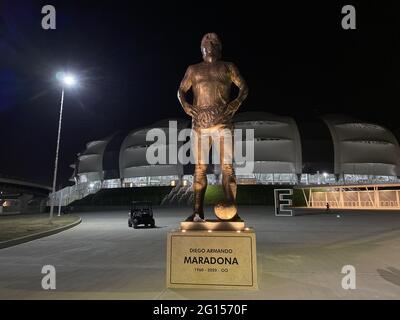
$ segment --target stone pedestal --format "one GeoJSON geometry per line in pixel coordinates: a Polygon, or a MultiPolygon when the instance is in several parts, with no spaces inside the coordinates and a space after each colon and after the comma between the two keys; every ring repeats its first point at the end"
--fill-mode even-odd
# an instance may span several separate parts
{"type": "Polygon", "coordinates": [[[244,222],[181,222],[181,230],[169,232],[167,236],[167,288],[196,288],[219,289],[257,289],[256,239],[254,230],[244,227],[244,222]]]}

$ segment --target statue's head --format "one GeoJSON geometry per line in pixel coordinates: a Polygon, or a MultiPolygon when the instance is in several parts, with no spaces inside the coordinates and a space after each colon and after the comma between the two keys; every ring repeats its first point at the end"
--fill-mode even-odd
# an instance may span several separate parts
{"type": "Polygon", "coordinates": [[[203,57],[204,61],[210,62],[218,60],[221,56],[222,46],[221,42],[217,34],[215,33],[208,33],[203,36],[201,43],[201,50],[203,57]]]}

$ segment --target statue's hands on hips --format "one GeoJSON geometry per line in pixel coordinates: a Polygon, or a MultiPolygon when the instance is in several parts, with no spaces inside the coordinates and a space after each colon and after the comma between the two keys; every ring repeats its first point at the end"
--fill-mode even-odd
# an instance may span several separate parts
{"type": "Polygon", "coordinates": [[[238,109],[241,103],[236,100],[232,100],[228,105],[225,112],[225,115],[229,117],[233,117],[236,112],[238,109]]]}
{"type": "Polygon", "coordinates": [[[184,109],[186,113],[187,114],[193,118],[197,117],[198,113],[198,111],[194,106],[190,104],[186,104],[184,109]]]}

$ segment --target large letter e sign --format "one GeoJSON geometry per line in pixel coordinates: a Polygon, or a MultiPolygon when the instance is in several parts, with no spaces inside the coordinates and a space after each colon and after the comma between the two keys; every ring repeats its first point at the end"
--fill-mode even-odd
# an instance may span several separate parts
{"type": "Polygon", "coordinates": [[[292,204],[292,200],[293,190],[291,189],[274,189],[275,209],[275,215],[278,216],[292,216],[292,210],[291,208],[292,204]]]}

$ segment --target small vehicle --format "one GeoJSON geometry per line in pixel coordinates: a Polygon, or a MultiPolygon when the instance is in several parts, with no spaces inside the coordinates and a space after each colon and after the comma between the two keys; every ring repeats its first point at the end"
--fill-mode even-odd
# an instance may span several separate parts
{"type": "Polygon", "coordinates": [[[149,201],[133,201],[131,204],[130,212],[128,213],[129,217],[128,222],[128,226],[136,229],[139,225],[149,226],[152,228],[156,227],[155,226],[155,220],[153,216],[152,203],[149,201]]]}

